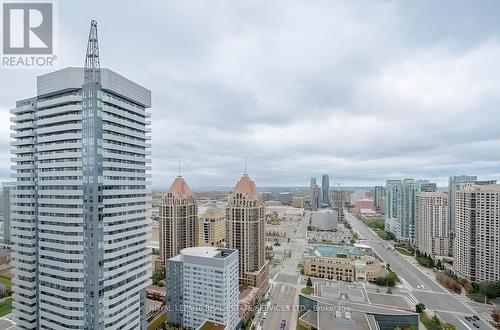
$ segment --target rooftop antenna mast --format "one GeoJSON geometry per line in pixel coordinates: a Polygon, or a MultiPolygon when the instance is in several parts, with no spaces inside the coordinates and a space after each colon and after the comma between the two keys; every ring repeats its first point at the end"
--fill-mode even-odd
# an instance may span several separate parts
{"type": "Polygon", "coordinates": [[[97,24],[96,20],[92,20],[91,23],[86,54],[84,69],[84,80],[85,84],[89,84],[94,83],[101,84],[100,70],[99,49],[98,43],[97,24]]]}
{"type": "Polygon", "coordinates": [[[178,176],[181,177],[181,162],[179,159],[178,164],[178,176]]]}
{"type": "Polygon", "coordinates": [[[244,168],[244,175],[245,175],[249,174],[247,172],[247,157],[245,157],[244,168]]]}

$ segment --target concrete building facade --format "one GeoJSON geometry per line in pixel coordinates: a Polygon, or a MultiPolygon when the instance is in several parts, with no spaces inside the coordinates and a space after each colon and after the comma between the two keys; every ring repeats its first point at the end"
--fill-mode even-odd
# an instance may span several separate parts
{"type": "Polygon", "coordinates": [[[226,215],[222,210],[209,208],[203,214],[199,216],[199,239],[198,246],[206,246],[225,247],[226,243],[226,215]]]}
{"type": "Polygon", "coordinates": [[[6,182],[2,184],[2,188],[1,203],[2,203],[0,212],[1,220],[1,241],[5,246],[9,247],[11,244],[11,197],[14,193],[15,187],[17,185],[13,182],[6,182]]]}
{"type": "Polygon", "coordinates": [[[313,192],[310,203],[312,212],[313,211],[316,211],[320,209],[321,205],[321,191],[318,185],[315,185],[313,188],[313,192]]]}
{"type": "Polygon", "coordinates": [[[309,250],[304,257],[304,275],[350,282],[361,281],[374,281],[377,277],[384,276],[387,274],[382,263],[376,258],[366,254],[364,249],[354,246],[350,246],[318,245],[309,250]]]}
{"type": "Polygon", "coordinates": [[[167,318],[170,322],[188,329],[196,329],[207,320],[216,322],[225,325],[225,329],[236,329],[239,322],[239,309],[238,250],[209,247],[193,247],[181,250],[178,256],[168,259],[166,263],[167,285],[167,318]]]}
{"type": "Polygon", "coordinates": [[[338,217],[337,213],[330,209],[321,209],[323,210],[315,211],[311,212],[311,226],[317,230],[328,231],[336,230],[338,226],[338,217]]]}
{"type": "Polygon", "coordinates": [[[416,226],[415,237],[415,244],[417,249],[432,256],[448,256],[450,253],[449,238],[448,195],[444,192],[420,192],[416,194],[416,201],[415,222],[416,226]]]}
{"type": "Polygon", "coordinates": [[[385,187],[383,186],[375,186],[374,189],[374,209],[378,212],[384,212],[385,187]]]}
{"type": "Polygon", "coordinates": [[[473,186],[475,181],[477,181],[477,176],[459,175],[461,176],[450,176],[448,182],[449,209],[449,220],[450,239],[452,245],[455,234],[456,220],[456,202],[457,192],[467,187],[473,186]]]}
{"type": "Polygon", "coordinates": [[[475,185],[471,187],[467,187],[456,192],[456,219],[454,253],[454,267],[459,276],[463,277],[473,282],[494,281],[500,281],[500,223],[499,219],[500,209],[500,185],[496,184],[489,185],[475,185]]]}
{"type": "Polygon", "coordinates": [[[362,212],[362,210],[374,210],[374,200],[370,198],[364,198],[357,200],[355,203],[355,207],[354,209],[358,212],[362,212]]]}
{"type": "Polygon", "coordinates": [[[169,189],[163,196],[159,205],[159,237],[160,259],[164,261],[179,254],[182,249],[197,246],[199,238],[198,219],[198,213],[196,199],[183,177],[178,176],[174,181],[169,189]]]}
{"type": "Polygon", "coordinates": [[[268,262],[265,257],[265,215],[263,202],[254,182],[250,178],[247,174],[244,174],[228,197],[228,202],[226,211],[227,225],[227,247],[231,249],[236,249],[239,253],[239,273],[240,283],[244,283],[262,290],[268,285],[269,273],[269,267],[268,262]]]}
{"type": "Polygon", "coordinates": [[[84,80],[84,70],[80,68],[67,68],[37,77],[37,96],[17,102],[16,108],[12,110],[12,129],[13,177],[16,181],[16,190],[11,196],[11,220],[13,312],[12,317],[19,329],[146,329],[146,288],[151,282],[151,260],[147,239],[150,223],[150,127],[149,114],[146,109],[151,107],[151,95],[150,91],[108,69],[93,72],[99,80],[84,80]]]}

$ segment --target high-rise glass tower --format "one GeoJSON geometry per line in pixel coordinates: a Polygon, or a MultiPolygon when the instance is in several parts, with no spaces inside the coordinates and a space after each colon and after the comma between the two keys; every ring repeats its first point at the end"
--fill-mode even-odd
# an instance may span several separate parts
{"type": "MultiPolygon", "coordinates": [[[[17,188],[11,197],[11,227],[13,278],[13,318],[19,329],[146,329],[146,287],[150,284],[151,268],[150,251],[146,245],[150,221],[150,166],[150,122],[147,110],[151,105],[150,91],[110,70],[94,66],[85,68],[67,68],[38,77],[36,97],[16,102],[16,108],[12,110],[13,132],[14,176],[17,188]]],[[[89,43],[88,59],[98,57],[98,51],[89,43]]],[[[92,31],[90,39],[94,44],[98,37],[92,31]]]]}
{"type": "Polygon", "coordinates": [[[385,210],[385,230],[394,233],[398,239],[405,240],[410,240],[413,244],[415,237],[415,196],[419,189],[414,179],[405,179],[403,180],[387,180],[385,190],[384,206],[385,210]]]}
{"type": "Polygon", "coordinates": [[[400,222],[402,209],[401,208],[401,195],[402,185],[401,180],[387,180],[385,188],[384,207],[385,226],[385,230],[394,234],[400,239],[401,233],[401,226],[400,222]]]}
{"type": "Polygon", "coordinates": [[[310,196],[312,196],[314,187],[315,187],[316,183],[316,179],[315,177],[311,177],[310,182],[310,196]]]}
{"type": "Polygon", "coordinates": [[[329,176],[328,174],[324,174],[322,177],[322,182],[321,199],[322,207],[328,207],[331,205],[330,198],[330,191],[329,176]]]}
{"type": "Polygon", "coordinates": [[[376,211],[380,212],[384,212],[384,206],[385,190],[384,186],[375,186],[374,189],[374,206],[376,211]]]}

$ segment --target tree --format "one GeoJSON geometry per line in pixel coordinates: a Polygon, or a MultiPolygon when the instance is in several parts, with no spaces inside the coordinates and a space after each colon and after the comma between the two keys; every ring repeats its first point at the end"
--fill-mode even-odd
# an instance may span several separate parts
{"type": "Polygon", "coordinates": [[[154,272],[153,271],[152,278],[153,285],[158,285],[158,284],[161,280],[165,280],[165,271],[163,270],[158,270],[154,272]]]}
{"type": "Polygon", "coordinates": [[[500,309],[496,309],[491,315],[491,316],[493,319],[497,324],[497,326],[500,326],[500,309]]]}
{"type": "Polygon", "coordinates": [[[419,313],[423,312],[426,308],[424,304],[422,303],[418,303],[415,308],[417,313],[419,313]]]}
{"type": "Polygon", "coordinates": [[[309,276],[306,283],[307,287],[312,287],[312,285],[313,285],[310,277],[309,276]]]}

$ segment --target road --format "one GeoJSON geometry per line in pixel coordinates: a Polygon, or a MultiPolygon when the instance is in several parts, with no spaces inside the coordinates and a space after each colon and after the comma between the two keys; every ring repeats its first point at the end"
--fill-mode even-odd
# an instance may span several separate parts
{"type": "MultiPolygon", "coordinates": [[[[476,329],[471,322],[465,320],[465,316],[478,315],[473,309],[430,278],[414,265],[408,261],[396,251],[392,247],[388,242],[382,239],[363,223],[352,215],[352,214],[345,212],[345,218],[358,233],[361,238],[366,239],[375,251],[386,263],[390,264],[391,269],[396,273],[406,287],[410,290],[410,294],[427,307],[431,309],[446,321],[456,326],[457,330],[471,330],[476,329]]],[[[481,320],[474,322],[479,325],[479,329],[495,329],[481,320]]]]}
{"type": "Polygon", "coordinates": [[[302,257],[304,250],[307,245],[307,227],[309,218],[307,215],[301,219],[294,236],[290,239],[289,247],[292,253],[290,258],[285,258],[283,262],[277,270],[273,278],[270,280],[272,287],[269,304],[263,310],[267,310],[266,317],[261,323],[263,313],[258,313],[255,318],[255,323],[259,324],[258,329],[280,329],[281,320],[286,320],[286,329],[296,329],[296,322],[298,314],[297,310],[298,304],[298,293],[300,292],[302,279],[297,266],[302,261],[302,257]]]}

